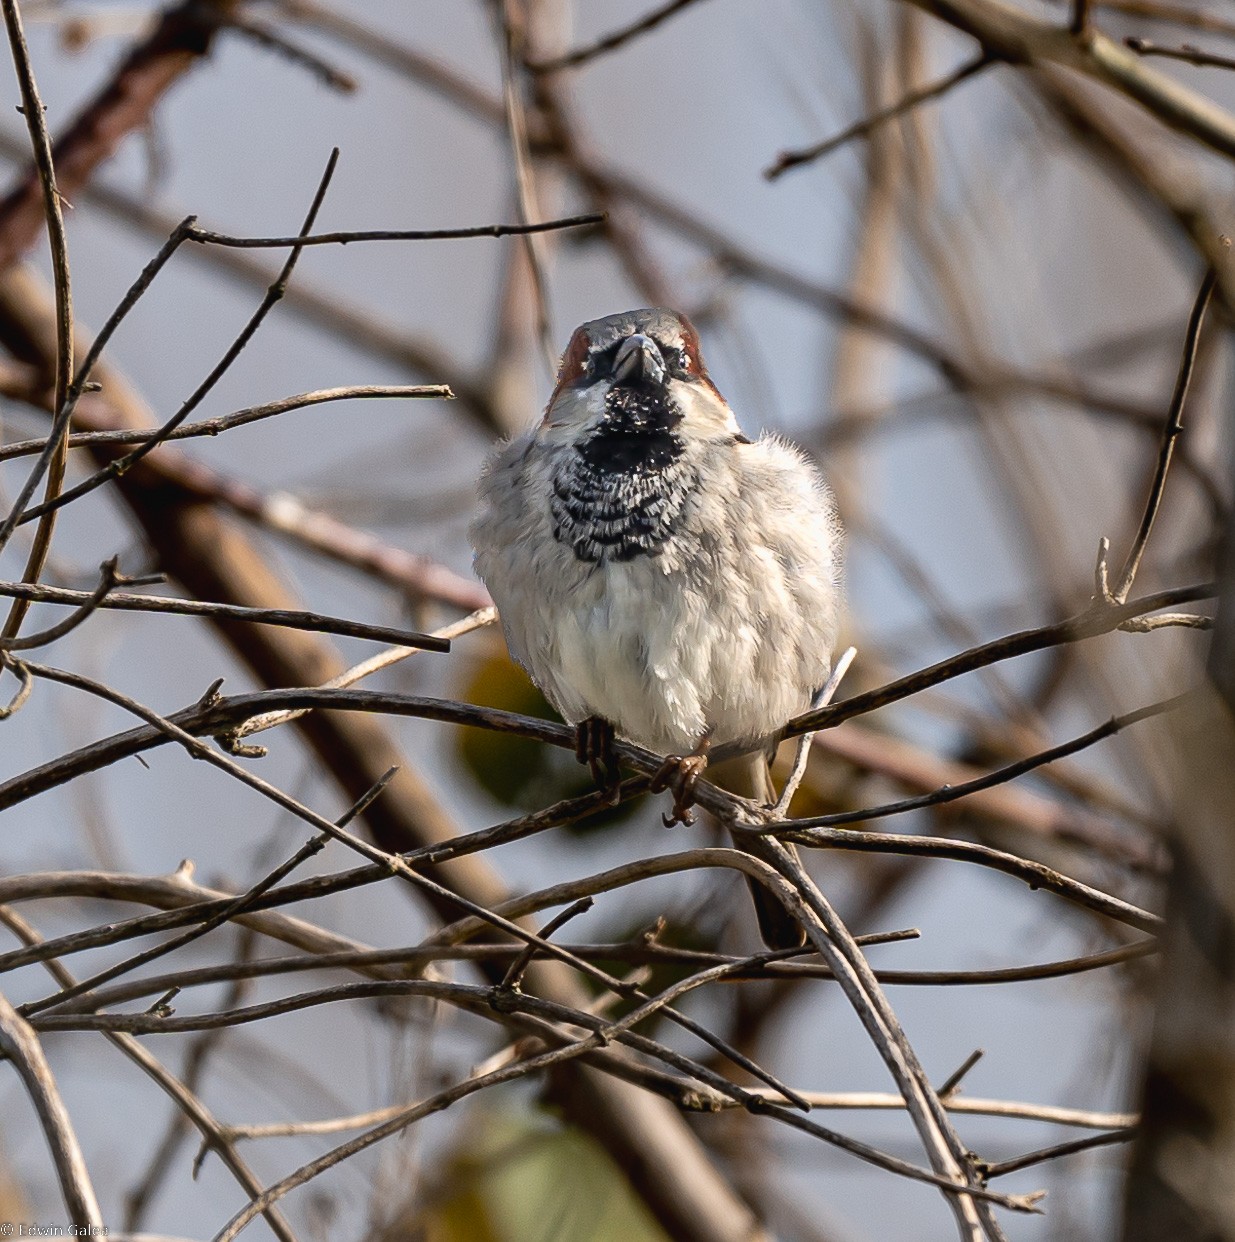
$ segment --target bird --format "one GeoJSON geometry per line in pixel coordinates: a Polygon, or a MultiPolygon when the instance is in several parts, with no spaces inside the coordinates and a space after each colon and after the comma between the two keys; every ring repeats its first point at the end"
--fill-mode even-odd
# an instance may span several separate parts
{"type": "MultiPolygon", "coordinates": [[[[494,450],[480,475],[477,515],[469,528],[475,569],[497,606],[509,652],[566,722],[576,728],[576,753],[601,788],[615,790],[620,778],[612,744],[615,735],[666,757],[651,789],[672,789],[675,802],[665,824],[691,823],[694,792],[712,747],[736,742],[750,753],[711,768],[708,780],[767,805],[775,801],[769,766],[769,742],[790,719],[808,709],[829,677],[842,608],[842,532],[832,494],[807,454],[773,433],[749,439],[709,375],[694,325],[676,310],[654,306],[586,321],[570,337],[542,421],[494,450]]],[[[802,944],[802,930],[770,892],[751,879],[760,931],[770,948],[802,944]]]]}

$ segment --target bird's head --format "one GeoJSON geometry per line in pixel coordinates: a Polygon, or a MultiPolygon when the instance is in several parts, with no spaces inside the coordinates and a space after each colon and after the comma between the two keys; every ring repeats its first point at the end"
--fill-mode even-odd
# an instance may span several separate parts
{"type": "Polygon", "coordinates": [[[610,412],[615,398],[629,397],[627,404],[644,404],[673,411],[673,422],[680,422],[685,432],[704,435],[737,431],[732,413],[709,377],[701,355],[698,334],[686,316],[667,308],[644,308],[586,322],[576,329],[561,360],[556,385],[545,415],[546,427],[579,430],[610,412]]]}

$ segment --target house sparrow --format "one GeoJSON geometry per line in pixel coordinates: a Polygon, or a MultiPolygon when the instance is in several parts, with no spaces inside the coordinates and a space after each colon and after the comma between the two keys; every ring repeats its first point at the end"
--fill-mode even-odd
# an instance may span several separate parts
{"type": "MultiPolygon", "coordinates": [[[[617,787],[612,733],[667,757],[652,789],[674,789],[674,809],[666,823],[689,822],[693,790],[712,744],[740,742],[756,753],[713,768],[708,777],[730,790],[767,803],[774,800],[766,753],[757,747],[809,705],[828,677],[838,628],[841,531],[829,490],[803,453],[773,435],[749,441],[705,370],[695,329],[683,315],[658,307],[617,314],[580,325],[568,344],[544,418],[534,429],[497,449],[480,479],[480,513],[470,529],[476,569],[497,604],[510,653],[578,734],[577,753],[603,787],[617,787]]],[[[752,882],[763,937],[773,948],[801,943],[801,932],[770,894],[752,882]]]]}

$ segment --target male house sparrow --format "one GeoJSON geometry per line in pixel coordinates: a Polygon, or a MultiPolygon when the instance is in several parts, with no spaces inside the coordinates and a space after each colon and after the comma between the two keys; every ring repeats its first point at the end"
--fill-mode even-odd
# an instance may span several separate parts
{"type": "MultiPolygon", "coordinates": [[[[540,425],[496,450],[480,481],[481,510],[470,531],[477,571],[499,608],[508,649],[567,722],[578,726],[578,755],[602,785],[617,784],[610,748],[613,733],[669,758],[652,788],[674,787],[673,822],[688,820],[692,792],[710,745],[738,742],[755,747],[807,707],[828,678],[838,626],[840,529],[830,494],[817,471],[801,452],[774,436],[747,440],[704,367],[695,330],[685,317],[667,308],[633,310],[585,323],[575,331],[561,363],[556,386],[540,425]]],[[[766,754],[758,752],[712,769],[715,783],[763,802],[774,800],[766,754]]],[[[775,947],[800,943],[800,934],[777,901],[752,882],[763,938],[775,947]]]]}

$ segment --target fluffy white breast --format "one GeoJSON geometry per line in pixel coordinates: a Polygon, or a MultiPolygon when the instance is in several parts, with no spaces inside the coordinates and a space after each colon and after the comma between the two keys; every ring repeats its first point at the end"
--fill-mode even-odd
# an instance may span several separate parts
{"type": "Polygon", "coordinates": [[[587,562],[556,536],[550,498],[561,455],[574,452],[571,439],[544,427],[499,450],[481,480],[481,512],[471,530],[477,569],[499,607],[510,651],[568,722],[596,715],[609,719],[623,736],[660,753],[689,751],[708,727],[716,741],[758,741],[804,709],[826,679],[836,636],[839,605],[838,527],[829,495],[813,466],[796,449],[768,436],[751,445],[724,439],[689,439],[685,453],[696,483],[683,499],[673,534],[655,554],[587,562]]]}

